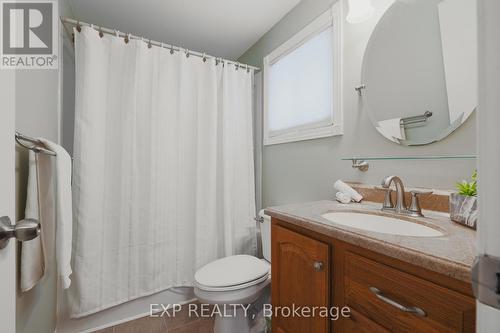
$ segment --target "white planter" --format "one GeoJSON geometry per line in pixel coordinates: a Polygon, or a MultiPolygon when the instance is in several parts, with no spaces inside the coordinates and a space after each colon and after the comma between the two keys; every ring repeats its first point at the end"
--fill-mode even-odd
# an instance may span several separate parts
{"type": "Polygon", "coordinates": [[[466,226],[472,228],[476,229],[478,212],[477,211],[477,197],[466,196],[456,193],[452,193],[450,196],[450,216],[451,220],[458,223],[466,226]]]}

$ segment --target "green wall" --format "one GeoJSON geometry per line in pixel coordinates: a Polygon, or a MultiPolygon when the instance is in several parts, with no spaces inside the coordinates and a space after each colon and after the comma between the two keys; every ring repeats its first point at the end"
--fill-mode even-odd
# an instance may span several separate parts
{"type": "MultiPolygon", "coordinates": [[[[379,184],[383,177],[392,174],[400,175],[407,185],[449,189],[453,187],[456,181],[469,176],[475,167],[475,160],[419,161],[398,161],[370,162],[370,169],[364,173],[352,168],[350,161],[342,161],[341,157],[366,156],[463,155],[476,153],[476,125],[475,114],[458,130],[441,142],[421,147],[403,147],[388,141],[377,132],[362,109],[362,102],[354,90],[355,86],[360,84],[361,65],[365,48],[373,28],[393,0],[374,0],[375,14],[369,21],[359,24],[347,24],[344,19],[343,34],[343,79],[342,107],[344,120],[344,135],[327,138],[267,146],[263,147],[262,176],[262,203],[264,207],[292,202],[325,199],[330,199],[334,197],[333,183],[337,179],[375,184],[379,184]]],[[[261,67],[265,56],[300,30],[337,1],[334,0],[303,0],[256,43],[240,57],[238,61],[261,67]]]]}

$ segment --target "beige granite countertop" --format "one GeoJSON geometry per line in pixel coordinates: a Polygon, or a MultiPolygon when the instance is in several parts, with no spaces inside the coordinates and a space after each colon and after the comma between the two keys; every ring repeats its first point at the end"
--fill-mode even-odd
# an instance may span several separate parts
{"type": "Polygon", "coordinates": [[[381,203],[364,202],[357,204],[342,204],[335,201],[324,201],[294,204],[265,208],[265,213],[282,221],[320,233],[327,235],[342,241],[368,249],[427,269],[463,281],[470,282],[471,267],[476,253],[476,235],[475,231],[452,222],[446,213],[423,210],[425,217],[416,219],[397,216],[390,214],[383,214],[430,226],[442,232],[444,236],[436,237],[415,237],[385,234],[347,227],[325,219],[320,215],[334,211],[355,210],[380,214],[381,203]]]}

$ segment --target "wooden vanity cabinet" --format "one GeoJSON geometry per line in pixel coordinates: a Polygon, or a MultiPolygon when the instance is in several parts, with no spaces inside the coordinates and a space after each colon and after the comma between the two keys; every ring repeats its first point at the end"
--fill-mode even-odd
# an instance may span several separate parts
{"type": "Polygon", "coordinates": [[[279,311],[283,307],[291,308],[301,306],[327,307],[330,303],[330,252],[329,245],[278,226],[272,225],[272,266],[271,274],[273,310],[278,311],[277,315],[272,318],[272,332],[283,333],[305,332],[324,333],[329,332],[329,319],[317,317],[298,317],[288,314],[289,310],[279,311]]]}
{"type": "Polygon", "coordinates": [[[350,317],[337,320],[319,317],[309,318],[286,318],[276,315],[272,320],[273,332],[286,333],[361,332],[406,332],[410,333],[424,332],[475,332],[475,302],[470,284],[358,247],[272,218],[272,300],[273,308],[284,306],[311,306],[339,307],[348,306],[351,310],[350,317]]]}

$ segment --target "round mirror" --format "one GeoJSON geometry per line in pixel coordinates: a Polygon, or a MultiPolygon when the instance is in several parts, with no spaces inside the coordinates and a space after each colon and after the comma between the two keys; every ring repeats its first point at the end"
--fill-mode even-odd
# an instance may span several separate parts
{"type": "Polygon", "coordinates": [[[477,52],[477,0],[396,0],[379,21],[371,36],[364,56],[362,74],[364,105],[374,125],[383,136],[394,142],[405,145],[425,145],[443,139],[465,122],[477,106],[478,65],[477,52]]]}

